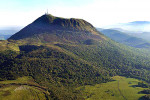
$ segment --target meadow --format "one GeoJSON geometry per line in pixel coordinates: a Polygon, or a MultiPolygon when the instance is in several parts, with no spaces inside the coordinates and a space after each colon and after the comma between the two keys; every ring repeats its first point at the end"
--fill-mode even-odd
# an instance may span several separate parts
{"type": "Polygon", "coordinates": [[[138,82],[142,82],[141,81],[136,79],[123,77],[121,76],[116,76],[112,77],[114,79],[114,81],[100,84],[97,84],[93,86],[87,85],[88,86],[83,86],[76,89],[82,91],[83,94],[85,99],[88,100],[140,100],[140,97],[144,96],[146,94],[140,94],[139,92],[145,89],[146,89],[148,88],[137,87],[138,82]]]}

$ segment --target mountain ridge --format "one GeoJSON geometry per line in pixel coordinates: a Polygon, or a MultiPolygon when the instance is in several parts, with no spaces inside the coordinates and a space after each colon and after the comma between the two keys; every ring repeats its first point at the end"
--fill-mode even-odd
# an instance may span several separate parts
{"type": "Polygon", "coordinates": [[[55,27],[61,26],[67,28],[69,28],[85,30],[84,27],[85,26],[91,26],[89,27],[94,28],[93,25],[92,25],[86,21],[82,19],[68,18],[66,18],[56,17],[50,14],[47,14],[43,15],[37,19],[33,22],[33,23],[37,24],[35,23],[40,24],[41,22],[42,25],[45,24],[51,25],[49,24],[53,25],[57,25],[55,27]]]}
{"type": "Polygon", "coordinates": [[[149,45],[148,45],[149,43],[149,42],[141,38],[136,37],[125,33],[126,32],[122,32],[118,30],[112,29],[104,29],[102,30],[98,30],[101,32],[106,36],[107,36],[113,40],[120,43],[133,47],[138,48],[148,49],[149,45]],[[143,46],[146,45],[147,45],[147,46],[143,46]]]}

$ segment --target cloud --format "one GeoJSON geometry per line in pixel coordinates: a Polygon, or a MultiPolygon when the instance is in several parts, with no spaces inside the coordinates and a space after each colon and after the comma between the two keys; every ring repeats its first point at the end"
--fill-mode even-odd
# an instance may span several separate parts
{"type": "MultiPolygon", "coordinates": [[[[0,7],[1,16],[0,17],[0,25],[26,25],[30,23],[38,17],[45,13],[47,8],[48,10],[49,8],[49,13],[54,15],[57,16],[70,18],[71,17],[84,19],[88,21],[94,25],[95,26],[99,27],[118,23],[122,23],[134,21],[143,21],[150,20],[150,16],[149,11],[150,7],[149,5],[150,1],[148,0],[6,0],[8,1],[12,1],[7,3],[9,7],[0,7]],[[15,1],[15,2],[11,2],[13,1],[15,1]],[[23,1],[25,2],[20,2],[23,1]]],[[[7,4],[6,1],[5,4],[7,4]]]]}

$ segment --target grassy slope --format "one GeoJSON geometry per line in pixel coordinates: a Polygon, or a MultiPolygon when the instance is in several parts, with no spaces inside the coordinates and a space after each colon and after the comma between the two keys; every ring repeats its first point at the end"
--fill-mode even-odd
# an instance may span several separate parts
{"type": "Polygon", "coordinates": [[[11,42],[6,41],[8,40],[1,40],[0,43],[0,51],[8,50],[19,51],[19,49],[18,44],[11,42]]]}
{"type": "Polygon", "coordinates": [[[23,78],[19,78],[16,80],[10,80],[4,81],[0,81],[0,100],[46,100],[45,94],[47,92],[38,87],[34,87],[39,85],[35,83],[34,83],[32,78],[28,77],[21,77],[23,78]],[[24,84],[31,84],[29,85],[22,85],[24,84]],[[34,86],[29,86],[32,84],[34,86]],[[19,84],[21,85],[18,85],[19,84]]]}
{"type": "Polygon", "coordinates": [[[94,86],[89,86],[89,85],[78,88],[77,87],[77,91],[78,89],[83,91],[83,95],[85,95],[85,99],[88,100],[137,100],[141,97],[145,95],[146,94],[139,94],[137,93],[147,88],[135,87],[133,87],[133,85],[137,85],[139,81],[139,80],[131,78],[127,78],[119,76],[116,76],[112,78],[116,80],[117,81],[114,81],[106,83],[98,84],[94,86]]]}

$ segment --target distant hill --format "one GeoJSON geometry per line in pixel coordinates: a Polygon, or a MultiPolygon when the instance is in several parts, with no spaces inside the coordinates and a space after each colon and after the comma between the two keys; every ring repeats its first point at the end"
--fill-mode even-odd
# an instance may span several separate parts
{"type": "Polygon", "coordinates": [[[117,28],[120,29],[118,28],[125,30],[133,32],[150,32],[150,27],[149,29],[150,25],[150,21],[132,21],[134,22],[122,23],[116,24],[104,27],[105,28],[117,28]]]}
{"type": "Polygon", "coordinates": [[[0,27],[0,40],[6,40],[12,36],[14,34],[19,31],[22,27],[15,27],[11,26],[13,27],[0,27]]]}
{"type": "Polygon", "coordinates": [[[141,38],[147,41],[150,41],[150,21],[133,21],[135,22],[123,23],[117,24],[104,27],[104,28],[117,30],[125,33],[129,35],[131,35],[135,37],[141,38]]]}
{"type": "Polygon", "coordinates": [[[0,26],[0,35],[10,35],[14,34],[19,31],[19,30],[23,28],[23,26],[0,26]]]}
{"type": "MultiPolygon", "coordinates": [[[[101,31],[99,32],[101,32],[106,36],[107,36],[113,40],[114,40],[120,43],[130,46],[138,48],[145,48],[145,46],[141,46],[146,43],[146,44],[149,44],[150,43],[145,40],[140,38],[134,37],[123,32],[117,30],[111,29],[105,29],[101,31]]],[[[147,45],[146,49],[148,46],[150,47],[149,45],[147,45]]]]}
{"type": "Polygon", "coordinates": [[[99,31],[105,30],[102,28],[95,28],[99,31]]]}
{"type": "Polygon", "coordinates": [[[139,48],[148,48],[149,50],[150,46],[150,43],[146,43],[138,45],[134,46],[136,47],[139,48]]]}
{"type": "Polygon", "coordinates": [[[5,40],[3,36],[0,36],[0,40],[5,40]]]}
{"type": "Polygon", "coordinates": [[[12,35],[19,31],[20,30],[0,30],[0,35],[12,35]]]}
{"type": "Polygon", "coordinates": [[[12,36],[13,35],[0,35],[0,40],[6,40],[12,36]]]}
{"type": "Polygon", "coordinates": [[[131,36],[119,31],[111,29],[105,29],[101,31],[102,33],[110,38],[112,38],[114,40],[118,42],[122,42],[127,39],[131,37],[131,36]]]}

